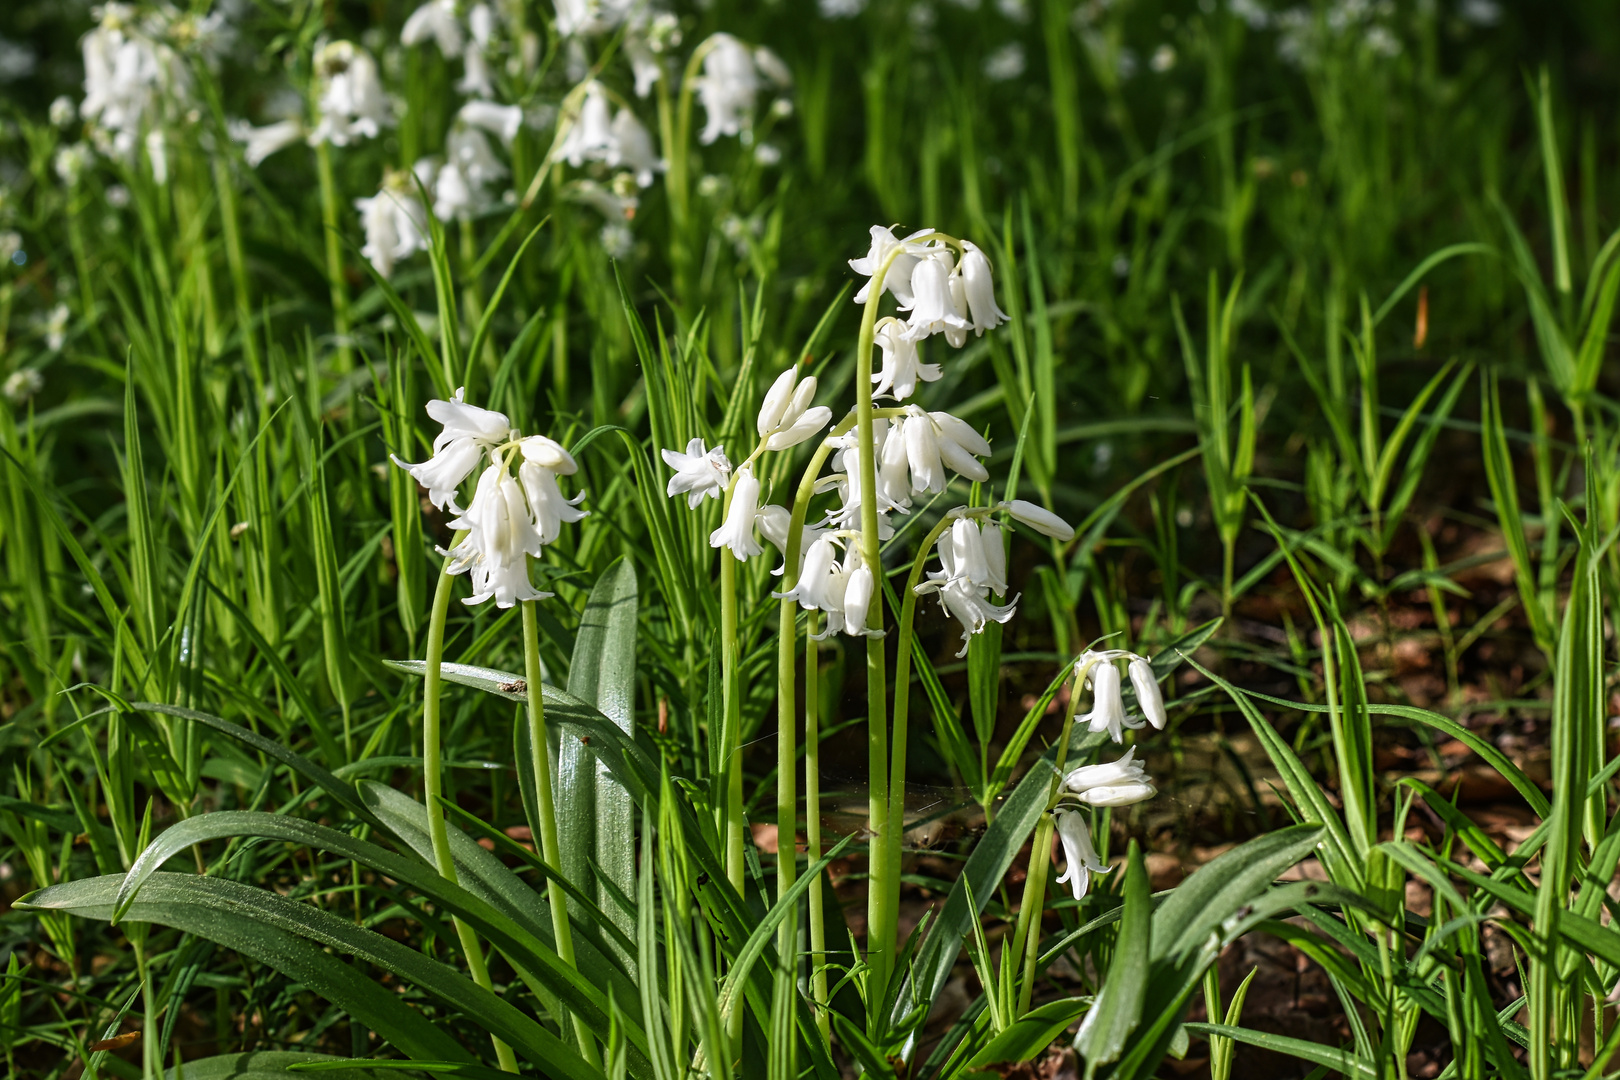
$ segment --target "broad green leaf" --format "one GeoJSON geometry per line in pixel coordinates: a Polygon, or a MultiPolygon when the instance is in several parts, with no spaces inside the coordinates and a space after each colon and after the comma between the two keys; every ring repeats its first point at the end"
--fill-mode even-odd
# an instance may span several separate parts
{"type": "MultiPolygon", "coordinates": [[[[207,878],[159,874],[125,915],[130,921],[156,923],[192,933],[266,963],[340,1007],[411,1058],[474,1061],[461,1045],[353,964],[348,964],[305,939],[312,927],[325,932],[317,940],[331,941],[334,929],[339,939],[366,933],[334,915],[238,883],[207,878]],[[292,906],[291,927],[257,917],[266,904],[292,906]],[[238,908],[231,902],[246,901],[238,908]]],[[[53,911],[109,921],[123,875],[111,875],[56,885],[27,896],[15,906],[24,910],[53,911]]],[[[424,963],[436,963],[376,934],[368,935],[424,963]]],[[[461,978],[438,965],[448,977],[461,978]]]]}
{"type": "MultiPolygon", "coordinates": [[[[618,898],[634,895],[634,800],[621,781],[600,769],[595,757],[576,735],[558,732],[556,797],[562,873],[578,886],[588,890],[594,884],[595,903],[612,917],[619,929],[629,932],[635,920],[618,898]],[[596,872],[608,879],[595,883],[596,872]]],[[[604,571],[591,593],[578,631],[569,670],[567,692],[595,708],[633,739],[638,585],[634,564],[622,556],[604,571]]]]}
{"type": "Polygon", "coordinates": [[[1119,1060],[1129,1037],[1140,1023],[1150,975],[1150,957],[1153,951],[1155,921],[1145,863],[1137,843],[1133,839],[1128,850],[1123,888],[1123,908],[1112,960],[1096,1001],[1082,1025],[1075,1045],[1085,1062],[1088,1080],[1099,1067],[1119,1060]]]}
{"type": "MultiPolygon", "coordinates": [[[[1086,998],[1066,998],[1040,1005],[1021,1017],[977,1052],[968,1063],[969,1070],[1002,1063],[1029,1061],[1055,1043],[1070,1025],[1083,1013],[1090,1001],[1086,998]]],[[[970,1072],[964,1080],[975,1080],[979,1077],[997,1077],[1005,1075],[1000,1072],[970,1072]]]]}

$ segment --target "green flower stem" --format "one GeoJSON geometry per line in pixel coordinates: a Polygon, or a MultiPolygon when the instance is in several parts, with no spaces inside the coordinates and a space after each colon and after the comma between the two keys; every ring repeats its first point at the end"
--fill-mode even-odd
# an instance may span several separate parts
{"type": "Polygon", "coordinates": [[[1092,665],[1088,664],[1083,668],[1077,668],[1059,739],[1052,786],[1047,813],[1043,814],[1037,827],[1012,950],[1008,955],[1015,960],[1021,954],[1024,959],[1024,971],[1014,1020],[1030,1010],[1038,960],[1040,939],[1039,916],[1044,907],[1050,865],[1054,820],[1051,811],[1058,801],[1072,733],[1073,722],[1085,680],[1092,665]]]}
{"type": "MultiPolygon", "coordinates": [[[[542,858],[550,871],[559,872],[561,865],[552,782],[553,768],[550,743],[544,712],[538,622],[534,600],[521,603],[524,640],[527,712],[539,823],[542,858]]],[[[566,967],[576,966],[565,893],[553,882],[548,884],[548,897],[558,957],[566,967]]],[[[592,1034],[581,1017],[575,1015],[573,1023],[581,1054],[594,1066],[599,1064],[592,1034]]]]}
{"type": "MultiPolygon", "coordinates": [[[[898,860],[898,838],[889,836],[888,701],[885,646],[882,638],[867,638],[869,798],[868,819],[872,834],[869,861],[871,875],[868,900],[869,1031],[879,1027],[878,1009],[885,995],[895,943],[899,881],[889,864],[898,860]],[[887,845],[895,846],[895,860],[885,857],[887,845]]],[[[858,338],[855,381],[860,480],[862,495],[860,548],[864,564],[878,580],[882,570],[876,490],[876,466],[871,361],[876,322],[886,274],[905,248],[896,244],[871,277],[858,338]]],[[[882,625],[883,590],[876,588],[867,625],[882,625]]],[[[915,238],[914,243],[938,238],[959,247],[959,243],[937,232],[915,238]]]]}
{"type": "MultiPolygon", "coordinates": [[[[777,779],[777,880],[779,901],[793,885],[796,875],[797,793],[796,787],[797,755],[795,694],[797,649],[796,614],[793,601],[781,601],[779,617],[777,779]]],[[[796,931],[788,918],[779,929],[779,956],[787,958],[795,945],[796,931]]],[[[789,569],[784,569],[783,579],[784,589],[793,587],[788,582],[789,569]]]]}
{"type": "MultiPolygon", "coordinates": [[[[821,857],[822,849],[819,779],[819,651],[813,636],[817,631],[817,611],[807,612],[805,664],[805,809],[807,840],[807,865],[813,866],[821,857]]],[[[807,894],[811,964],[811,989],[817,1026],[824,1041],[830,1040],[830,1019],[827,1014],[828,988],[826,961],[826,937],[823,913],[823,875],[819,874],[809,883],[807,894]]]]}
{"type": "Polygon", "coordinates": [[[893,732],[890,752],[889,797],[884,835],[888,841],[882,848],[883,881],[895,883],[893,891],[884,897],[885,904],[893,904],[892,913],[885,907],[885,918],[898,922],[898,884],[900,877],[903,846],[900,841],[904,833],[905,789],[911,661],[911,649],[917,600],[916,588],[921,580],[927,560],[940,536],[957,520],[958,515],[948,513],[942,517],[920,544],[903,592],[897,642],[897,657],[893,711],[893,732]]]}
{"type": "MultiPolygon", "coordinates": [[[[805,669],[805,786],[808,865],[813,865],[821,855],[821,827],[819,801],[819,715],[818,648],[811,636],[816,633],[817,612],[808,612],[805,669]]],[[[791,591],[798,584],[800,572],[798,552],[803,540],[803,529],[819,473],[833,448],[825,438],[807,464],[794,498],[786,544],[783,573],[781,592],[791,591]]],[[[822,878],[819,874],[808,886],[809,927],[812,973],[812,996],[815,1003],[817,1023],[824,1039],[830,1038],[830,1021],[824,1008],[827,998],[826,945],[823,911],[822,878]]],[[[778,698],[779,731],[787,731],[786,739],[791,740],[794,728],[793,655],[797,647],[795,601],[782,599],[779,670],[783,675],[778,698]]],[[[783,865],[781,838],[795,824],[793,795],[778,796],[779,874],[783,865]]],[[[796,764],[796,747],[785,745],[779,734],[779,784],[790,786],[796,764]]],[[[852,414],[833,428],[827,439],[845,434],[855,422],[852,414]]],[[[786,863],[789,875],[780,885],[784,892],[791,884],[795,856],[791,852],[786,863]]],[[[784,945],[794,944],[784,931],[784,945]]]]}
{"type": "Polygon", "coordinates": [[[344,276],[338,199],[329,145],[321,141],[316,148],[328,280],[333,311],[334,331],[338,344],[338,362],[340,371],[347,374],[353,365],[350,343],[350,326],[348,304],[348,287],[344,276]]]}
{"type": "MultiPolygon", "coordinates": [[[[723,836],[727,877],[739,896],[744,895],[745,875],[743,824],[742,771],[740,757],[741,713],[740,656],[736,586],[736,559],[728,548],[721,548],[721,611],[722,723],[719,764],[724,796],[724,823],[723,836]]],[[[725,501],[728,509],[731,497],[729,490],[725,501]]]]}
{"type": "MultiPolygon", "coordinates": [[[[450,844],[442,804],[442,769],[440,719],[441,670],[446,622],[453,586],[448,557],[436,587],[427,638],[424,677],[423,736],[424,786],[430,839],[437,868],[441,876],[452,882],[459,882],[450,844]]],[[[482,988],[493,989],[481,946],[472,928],[456,917],[454,924],[473,979],[482,988]]],[[[518,1071],[514,1052],[506,1043],[491,1036],[501,1070],[514,1073],[518,1071]]],[[[464,530],[456,534],[450,546],[458,545],[466,534],[464,530]]]]}

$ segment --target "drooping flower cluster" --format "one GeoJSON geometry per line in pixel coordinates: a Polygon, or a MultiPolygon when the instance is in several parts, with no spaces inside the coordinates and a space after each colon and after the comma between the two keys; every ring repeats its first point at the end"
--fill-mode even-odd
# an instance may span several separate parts
{"type": "Polygon", "coordinates": [[[721,32],[710,37],[701,48],[707,48],[702,70],[695,87],[698,98],[705,110],[706,123],[698,139],[706,146],[721,137],[740,135],[751,130],[757,95],[761,89],[771,85],[783,90],[791,88],[793,79],[790,71],[782,60],[763,46],[751,47],[731,35],[721,32]]]}
{"type": "MultiPolygon", "coordinates": [[[[1055,881],[1070,884],[1076,900],[1082,899],[1088,890],[1091,873],[1107,873],[1108,867],[1099,860],[1081,806],[1118,807],[1133,805],[1154,797],[1156,790],[1145,770],[1135,759],[1135,745],[1116,761],[1077,767],[1064,776],[1061,789],[1063,803],[1055,813],[1055,824],[1068,863],[1064,874],[1055,881]]],[[[1145,723],[1126,720],[1120,673],[1113,661],[1124,658],[1145,722],[1162,731],[1167,718],[1156,676],[1149,659],[1120,649],[1096,652],[1087,651],[1076,664],[1080,679],[1091,686],[1093,705],[1091,713],[1079,719],[1093,732],[1107,732],[1118,743],[1125,727],[1140,728],[1145,723]]]]}
{"type": "MultiPolygon", "coordinates": [[[[84,96],[77,113],[91,125],[91,138],[102,153],[133,165],[138,149],[144,146],[153,176],[160,184],[167,181],[167,159],[163,130],[172,106],[189,99],[191,80],[185,61],[167,39],[172,28],[160,14],[142,15],[132,5],[115,2],[100,6],[98,25],[84,36],[81,47],[85,71],[84,96]]],[[[217,35],[219,16],[187,20],[183,37],[195,46],[217,35]]]]}
{"type": "Polygon", "coordinates": [[[396,262],[428,247],[428,222],[418,189],[418,179],[425,184],[432,179],[431,172],[414,174],[401,170],[391,170],[386,173],[379,192],[374,196],[354,200],[366,235],[361,252],[384,278],[391,276],[396,262]]]}
{"type": "Polygon", "coordinates": [[[735,558],[746,559],[764,552],[755,530],[779,548],[785,548],[788,528],[787,512],[779,507],[760,507],[761,485],[752,464],[763,453],[785,451],[816,436],[832,419],[829,407],[812,405],[818,385],[815,376],[799,379],[796,367],[784,371],[767,391],[755,423],[759,442],[752,456],[734,470],[721,445],[709,449],[702,438],[692,438],[683,452],[665,448],[661,452],[664,462],[674,471],[667,484],[667,496],[686,495],[689,508],[696,508],[704,498],[724,498],[726,507],[723,523],[710,534],[710,546],[728,549],[735,558]]]}
{"type": "Polygon", "coordinates": [[[489,56],[496,20],[495,10],[487,3],[476,3],[466,10],[465,29],[455,0],[429,0],[414,11],[403,26],[400,40],[403,45],[414,46],[432,40],[448,60],[459,56],[463,61],[463,75],[455,87],[458,92],[479,98],[491,98],[494,93],[489,56]]]}
{"type": "Polygon", "coordinates": [[[376,62],[366,50],[349,41],[339,40],[326,43],[316,50],[314,60],[316,83],[315,97],[318,120],[308,138],[311,144],[328,143],[340,147],[362,138],[376,138],[383,127],[393,124],[392,111],[380,79],[376,62]]]}
{"type": "Polygon", "coordinates": [[[877,324],[874,340],[883,353],[881,369],[873,378],[875,394],[904,400],[914,393],[918,381],[937,381],[941,376],[939,365],[922,363],[917,345],[928,337],[941,333],[952,347],[962,348],[971,329],[977,336],[1008,319],[995,300],[991,264],[980,248],[969,241],[962,241],[960,262],[947,242],[933,237],[933,229],[923,229],[897,240],[891,227],[872,226],[868,255],[848,262],[853,270],[869,279],[854,297],[856,303],[865,304],[875,279],[882,270],[881,290],[895,297],[900,310],[911,314],[905,320],[887,316],[877,324]]]}
{"type": "Polygon", "coordinates": [[[502,413],[467,404],[459,388],[453,399],[430,401],[427,414],[443,426],[433,445],[433,457],[419,465],[392,458],[428,490],[432,503],[458,515],[449,525],[466,535],[444,554],[449,558],[448,573],[468,574],[474,593],[463,602],[472,606],[492,599],[502,608],[552,595],[534,588],[529,576],[527,558],[541,556],[544,546],[559,539],[562,525],[579,521],[588,513],[578,507],[585,493],[566,499],[556,477],[575,474],[578,465],[565,448],[543,435],[523,436],[502,413]],[[464,510],[457,503],[458,488],[485,461],[470,505],[464,510]]]}
{"type": "Polygon", "coordinates": [[[567,130],[553,156],[577,168],[588,161],[599,161],[611,168],[623,169],[632,176],[639,187],[646,188],[652,184],[655,173],[663,171],[666,164],[657,156],[650,134],[628,107],[621,107],[614,114],[605,90],[599,82],[593,80],[585,86],[577,118],[567,130]]]}

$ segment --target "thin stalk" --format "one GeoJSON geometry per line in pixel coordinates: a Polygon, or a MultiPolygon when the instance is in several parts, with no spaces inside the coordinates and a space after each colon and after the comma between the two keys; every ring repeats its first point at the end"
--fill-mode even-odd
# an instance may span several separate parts
{"type": "Polygon", "coordinates": [[[350,342],[350,326],[348,304],[348,289],[343,272],[342,247],[338,199],[329,146],[324,141],[315,145],[322,207],[322,218],[325,241],[326,267],[333,311],[334,331],[338,346],[338,364],[340,372],[348,373],[353,366],[350,342]]]}
{"type": "MultiPolygon", "coordinates": [[[[808,866],[820,859],[822,847],[819,795],[819,664],[816,640],[817,611],[811,610],[807,613],[805,674],[805,768],[807,851],[808,866]]],[[[803,530],[817,477],[832,449],[831,438],[845,434],[854,424],[854,416],[845,416],[816,449],[803,472],[792,507],[784,558],[782,592],[790,591],[797,585],[800,572],[798,553],[803,541],[803,530]]],[[[825,924],[823,914],[823,877],[818,874],[808,887],[809,930],[811,957],[811,983],[817,1024],[824,1040],[830,1039],[830,1020],[827,1014],[828,991],[825,924]]],[[[794,600],[782,600],[782,618],[786,626],[794,616],[794,600]]],[[[785,697],[791,710],[791,691],[785,697]]]]}
{"type": "MultiPolygon", "coordinates": [[[[929,556],[940,537],[957,520],[958,514],[945,514],[920,544],[903,592],[897,640],[897,656],[893,710],[893,736],[891,749],[885,836],[903,838],[905,803],[905,780],[909,710],[909,689],[911,673],[911,646],[917,602],[916,588],[920,582],[929,556]]],[[[901,843],[895,842],[883,847],[885,880],[899,881],[903,849],[901,843]]],[[[897,906],[898,894],[896,889],[895,900],[897,906]]]]}
{"type": "MultiPolygon", "coordinates": [[[[724,789],[724,810],[723,833],[727,878],[740,897],[745,887],[743,831],[742,771],[740,757],[741,694],[736,585],[736,559],[728,548],[721,548],[721,604],[722,724],[719,765],[724,789]]],[[[730,495],[728,491],[726,502],[729,510],[730,495]]]]}
{"type": "MultiPolygon", "coordinates": [[[[896,935],[899,877],[890,867],[897,867],[899,856],[898,838],[889,830],[888,708],[885,646],[880,636],[867,638],[868,753],[869,769],[870,883],[868,897],[869,1032],[875,1034],[879,1026],[878,1013],[887,988],[896,935]]],[[[876,466],[871,361],[876,320],[883,293],[883,281],[896,258],[907,251],[904,245],[895,245],[871,277],[857,344],[855,381],[861,498],[861,550],[862,562],[879,581],[882,569],[876,489],[876,466]]],[[[883,590],[875,589],[867,625],[883,625],[883,590]]],[[[961,244],[937,232],[915,238],[914,244],[938,238],[959,248],[961,244]]]]}
{"type": "MultiPolygon", "coordinates": [[[[813,866],[821,857],[822,847],[819,781],[819,665],[818,646],[813,636],[816,632],[818,612],[807,612],[805,664],[805,807],[807,839],[807,864],[813,866]]],[[[808,886],[807,897],[811,959],[811,985],[817,1026],[825,1043],[830,1040],[830,1019],[827,1014],[828,990],[825,923],[823,915],[823,875],[817,874],[808,886]]]]}
{"type": "MultiPolygon", "coordinates": [[[[777,881],[779,903],[793,885],[796,875],[797,793],[796,788],[797,752],[795,695],[796,689],[797,615],[793,601],[781,601],[779,617],[777,779],[777,881]]],[[[788,918],[779,930],[778,956],[788,957],[795,946],[796,931],[788,918]]],[[[784,588],[791,588],[787,581],[789,570],[784,568],[784,588]]]]}
{"type": "MultiPolygon", "coordinates": [[[[558,873],[561,865],[552,782],[553,770],[549,738],[544,712],[538,624],[535,600],[521,603],[525,658],[525,678],[527,690],[527,714],[536,789],[537,814],[540,824],[542,857],[550,871],[558,873]]],[[[548,878],[548,893],[557,954],[563,964],[571,968],[575,966],[570,922],[564,893],[554,880],[548,878]]],[[[580,1016],[571,1018],[582,1055],[595,1067],[599,1063],[591,1032],[580,1016]]]]}
{"type": "Polygon", "coordinates": [[[1051,811],[1059,798],[1076,709],[1089,666],[1076,670],[1074,680],[1060,735],[1055,763],[1055,775],[1047,813],[1043,814],[1036,832],[1011,955],[1024,957],[1024,969],[1014,1018],[1020,1017],[1030,1010],[1039,954],[1040,932],[1038,918],[1044,904],[1050,865],[1054,819],[1051,811]]]}
{"type": "MultiPolygon", "coordinates": [[[[447,558],[436,588],[426,644],[424,680],[423,727],[424,790],[431,844],[437,869],[443,878],[458,883],[458,875],[450,848],[447,827],[442,806],[442,768],[440,722],[441,671],[445,629],[454,576],[447,570],[451,561],[447,558]]],[[[472,928],[455,917],[454,923],[472,978],[482,988],[493,989],[481,946],[472,928]]],[[[501,1070],[513,1073],[518,1071],[514,1051],[500,1039],[492,1036],[492,1041],[501,1070]]],[[[457,546],[467,534],[463,531],[456,534],[450,546],[457,546]]]]}

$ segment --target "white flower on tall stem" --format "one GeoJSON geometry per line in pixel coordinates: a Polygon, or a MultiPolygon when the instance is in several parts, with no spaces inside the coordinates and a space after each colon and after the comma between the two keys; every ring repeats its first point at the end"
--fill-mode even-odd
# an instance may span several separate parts
{"type": "Polygon", "coordinates": [[[391,276],[395,263],[428,246],[427,215],[420,198],[416,180],[419,176],[425,186],[433,180],[431,162],[418,162],[416,173],[390,169],[376,195],[355,200],[355,207],[360,213],[366,240],[361,252],[384,278],[391,276]]]}
{"type": "Polygon", "coordinates": [[[919,595],[937,593],[945,610],[961,624],[963,646],[957,657],[965,656],[973,635],[981,633],[990,621],[1006,624],[1016,612],[1017,597],[1003,606],[990,601],[991,594],[1004,595],[1008,587],[1004,545],[999,528],[982,526],[980,522],[964,516],[958,518],[940,535],[937,548],[942,570],[928,573],[929,580],[916,586],[914,592],[919,595]]]}
{"type": "Polygon", "coordinates": [[[946,485],[945,467],[970,480],[981,482],[989,480],[989,472],[977,458],[991,453],[989,443],[964,421],[945,412],[928,412],[916,406],[907,406],[905,416],[896,420],[889,438],[903,437],[913,494],[942,492],[946,485]]]}
{"type": "Polygon", "coordinates": [[[977,246],[964,240],[962,259],[957,269],[972,326],[977,336],[982,336],[984,330],[993,329],[1008,318],[995,301],[991,266],[987,258],[977,246]]]}
{"type": "Polygon", "coordinates": [[[698,138],[706,146],[723,136],[734,136],[751,127],[756,97],[762,85],[761,76],[785,89],[791,85],[791,74],[779,57],[762,47],[752,49],[733,36],[722,32],[714,35],[707,41],[702,73],[696,81],[695,89],[706,116],[705,127],[698,138]]]}
{"type": "Polygon", "coordinates": [[[952,285],[955,262],[948,248],[941,246],[928,249],[927,254],[916,262],[911,274],[912,303],[905,333],[916,342],[939,332],[962,334],[961,340],[952,340],[951,344],[958,346],[965,342],[965,331],[973,326],[967,317],[963,298],[956,295],[952,285]]]}
{"type": "Polygon", "coordinates": [[[1074,769],[1065,776],[1062,787],[1066,793],[1089,805],[1110,807],[1131,805],[1152,797],[1156,792],[1143,767],[1134,761],[1136,747],[1132,746],[1121,758],[1113,762],[1084,766],[1074,769]]]}
{"type": "Polygon", "coordinates": [[[812,376],[798,381],[796,366],[781,373],[766,394],[755,425],[767,451],[785,450],[804,442],[826,427],[832,417],[831,408],[824,406],[811,406],[817,389],[817,379],[812,376]]]}
{"type": "Polygon", "coordinates": [[[500,139],[503,144],[511,145],[522,125],[524,117],[522,109],[515,105],[503,106],[487,100],[473,100],[465,103],[458,111],[457,118],[467,125],[478,128],[500,139]]]}
{"type": "Polygon", "coordinates": [[[93,126],[93,136],[103,152],[132,164],[144,133],[160,121],[165,99],[182,97],[188,83],[185,65],[169,46],[154,40],[140,29],[137,10],[125,3],[106,3],[99,10],[99,23],[82,40],[85,97],[79,108],[80,115],[93,126]]]}
{"type": "Polygon", "coordinates": [[[463,602],[471,606],[494,598],[498,607],[507,608],[518,602],[543,599],[553,595],[534,588],[528,574],[527,556],[539,556],[544,548],[524,500],[524,491],[499,459],[487,467],[480,477],[470,509],[449,524],[452,528],[468,531],[464,539],[445,553],[450,560],[447,571],[453,574],[468,573],[474,594],[463,602]]]}
{"type": "Polygon", "coordinates": [[[518,474],[534,518],[536,531],[542,544],[554,543],[559,537],[562,525],[582,520],[589,513],[577,507],[585,497],[583,490],[570,500],[564,497],[557,480],[558,475],[574,475],[577,471],[577,462],[560,444],[544,436],[535,435],[524,438],[518,443],[524,462],[519,466],[518,474]]]}
{"type": "Polygon", "coordinates": [[[503,609],[522,601],[543,599],[551,595],[535,588],[529,577],[528,558],[541,556],[545,545],[557,541],[563,524],[579,521],[587,513],[577,507],[585,493],[568,500],[562,493],[556,477],[577,472],[575,460],[562,446],[543,436],[522,437],[503,414],[467,404],[460,388],[452,401],[431,400],[426,411],[444,427],[434,444],[434,458],[417,466],[393,458],[430,490],[430,498],[440,507],[448,506],[457,516],[449,524],[464,536],[445,554],[448,574],[468,574],[474,593],[463,602],[472,606],[492,599],[503,609]],[[455,503],[456,488],[484,461],[471,505],[463,511],[455,503]],[[515,478],[510,466],[518,464],[515,478]]]}
{"type": "Polygon", "coordinates": [[[1092,843],[1089,830],[1082,812],[1071,810],[1060,810],[1055,814],[1056,828],[1063,847],[1067,865],[1063,875],[1055,879],[1056,884],[1069,883],[1076,901],[1083,899],[1089,890],[1090,876],[1095,873],[1108,873],[1110,868],[1100,860],[1092,843]]]}
{"type": "Polygon", "coordinates": [[[1092,711],[1081,718],[1093,733],[1106,732],[1115,743],[1121,742],[1124,729],[1140,727],[1140,723],[1133,724],[1127,717],[1124,705],[1120,672],[1111,661],[1106,659],[1097,663],[1092,669],[1089,676],[1093,697],[1092,711]]]}
{"type": "MultiPolygon", "coordinates": [[[[787,508],[771,504],[760,507],[756,515],[756,527],[761,535],[782,553],[784,558],[783,565],[771,571],[773,576],[781,576],[785,571],[789,559],[787,549],[792,513],[787,508]]],[[[803,568],[808,550],[826,535],[828,530],[806,523],[801,528],[801,537],[795,565],[803,568]]]]}
{"type": "Polygon", "coordinates": [[[420,45],[430,39],[436,43],[441,53],[448,59],[460,53],[463,47],[463,32],[455,0],[429,0],[420,6],[407,18],[400,35],[401,44],[408,46],[420,45]]]}
{"type": "Polygon", "coordinates": [[[1140,656],[1133,656],[1128,665],[1128,673],[1137,696],[1138,704],[1147,722],[1156,730],[1163,730],[1167,721],[1166,711],[1157,675],[1148,659],[1140,656]]]}
{"type": "Polygon", "coordinates": [[[465,389],[459,387],[451,400],[436,399],[427,403],[426,410],[429,417],[443,425],[440,433],[434,440],[432,458],[420,464],[410,464],[391,454],[394,464],[407,470],[428,492],[434,506],[459,514],[464,513],[456,501],[457,490],[488,452],[508,439],[512,433],[510,421],[504,414],[465,403],[465,389]]]}
{"type": "Polygon", "coordinates": [[[655,173],[664,169],[665,163],[657,157],[650,134],[628,108],[622,108],[614,115],[607,94],[599,82],[592,81],[586,86],[577,115],[554,153],[554,159],[567,161],[571,166],[578,167],[588,161],[599,161],[611,167],[622,167],[632,173],[639,187],[650,187],[655,173]]]}
{"type": "Polygon", "coordinates": [[[707,450],[703,438],[692,438],[683,452],[663,448],[661,455],[664,461],[675,473],[668,482],[666,493],[669,498],[685,493],[689,508],[696,508],[704,497],[722,498],[730,480],[731,465],[721,444],[707,450]]]}
{"type": "Polygon", "coordinates": [[[1027,525],[1046,536],[1065,542],[1071,540],[1075,533],[1074,528],[1056,514],[1036,504],[1023,500],[1015,499],[998,504],[998,508],[1005,511],[1016,520],[1027,525]]]}
{"type": "Polygon", "coordinates": [[[855,304],[866,304],[872,280],[896,247],[904,248],[903,252],[895,256],[884,277],[882,289],[895,297],[902,310],[909,310],[913,303],[911,280],[913,270],[928,247],[916,239],[934,232],[932,228],[921,229],[901,239],[895,239],[892,226],[887,228],[875,225],[870,228],[871,244],[866,256],[848,261],[852,271],[869,279],[854,296],[855,304]]]}
{"type": "Polygon", "coordinates": [[[368,52],[348,41],[334,41],[321,46],[315,53],[318,124],[308,137],[311,144],[326,142],[343,147],[356,138],[375,138],[383,127],[393,123],[387,98],[382,86],[375,61],[368,52]]]}
{"type": "Polygon", "coordinates": [[[227,126],[228,133],[233,140],[244,144],[244,157],[250,167],[256,167],[268,157],[287,147],[303,141],[308,133],[304,124],[298,119],[286,119],[257,127],[241,120],[231,121],[227,126]]]}
{"type": "Polygon", "coordinates": [[[929,382],[937,381],[943,376],[940,365],[921,362],[916,341],[906,336],[906,323],[890,317],[880,320],[874,335],[874,342],[883,352],[880,371],[872,376],[874,397],[889,395],[899,402],[907,399],[915,392],[918,381],[929,382]]]}
{"type": "Polygon", "coordinates": [[[762,552],[763,548],[755,536],[755,520],[758,508],[761,486],[750,465],[744,464],[738,471],[731,485],[730,500],[723,523],[709,535],[710,547],[729,549],[736,559],[745,560],[762,552]]]}

